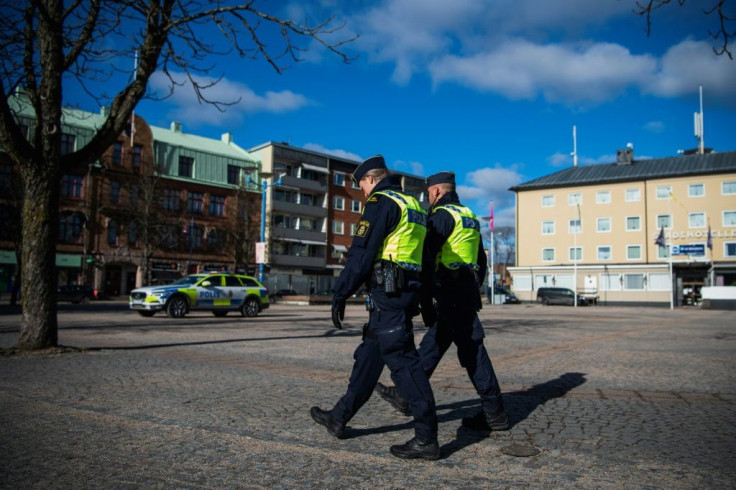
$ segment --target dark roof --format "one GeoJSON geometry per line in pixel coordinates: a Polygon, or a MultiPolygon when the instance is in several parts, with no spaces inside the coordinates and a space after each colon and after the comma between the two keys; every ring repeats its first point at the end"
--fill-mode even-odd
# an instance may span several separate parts
{"type": "Polygon", "coordinates": [[[513,191],[520,191],[549,188],[590,185],[617,182],[625,182],[664,178],[736,172],[736,152],[698,154],[635,161],[629,164],[619,164],[615,163],[573,167],[509,188],[513,191]]]}

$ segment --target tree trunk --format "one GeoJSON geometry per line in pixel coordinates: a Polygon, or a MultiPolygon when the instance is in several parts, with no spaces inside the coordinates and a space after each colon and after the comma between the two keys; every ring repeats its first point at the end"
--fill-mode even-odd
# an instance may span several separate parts
{"type": "Polygon", "coordinates": [[[22,171],[25,194],[23,209],[21,294],[22,316],[18,348],[23,349],[38,349],[58,345],[56,291],[58,279],[55,262],[58,218],[59,173],[55,165],[44,162],[24,166],[22,171]]]}

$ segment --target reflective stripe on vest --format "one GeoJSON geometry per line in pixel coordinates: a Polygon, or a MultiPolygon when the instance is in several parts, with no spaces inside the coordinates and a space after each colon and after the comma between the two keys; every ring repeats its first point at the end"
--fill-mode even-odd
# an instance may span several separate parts
{"type": "Polygon", "coordinates": [[[455,227],[438,254],[437,263],[449,269],[457,269],[463,266],[468,266],[474,270],[478,270],[477,257],[480,240],[480,224],[474,213],[468,207],[453,205],[445,205],[434,208],[433,213],[443,209],[451,215],[455,222],[455,227]]]}
{"type": "Polygon", "coordinates": [[[387,190],[374,193],[383,195],[391,199],[399,206],[401,213],[399,223],[393,231],[385,238],[382,246],[376,256],[375,260],[385,260],[397,263],[402,268],[412,271],[421,271],[422,254],[423,244],[426,232],[427,215],[415,198],[395,191],[387,190]]]}

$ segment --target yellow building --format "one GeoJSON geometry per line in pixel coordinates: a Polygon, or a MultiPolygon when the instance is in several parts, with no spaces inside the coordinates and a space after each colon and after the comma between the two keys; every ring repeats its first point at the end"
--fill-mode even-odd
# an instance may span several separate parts
{"type": "Polygon", "coordinates": [[[675,306],[691,301],[703,285],[736,286],[736,152],[696,154],[666,158],[635,161],[631,149],[618,151],[617,163],[573,167],[510,188],[516,193],[516,265],[509,268],[513,288],[520,300],[535,301],[538,287],[565,287],[606,304],[669,304],[671,297],[675,306]],[[661,232],[666,246],[655,244],[661,232]]]}

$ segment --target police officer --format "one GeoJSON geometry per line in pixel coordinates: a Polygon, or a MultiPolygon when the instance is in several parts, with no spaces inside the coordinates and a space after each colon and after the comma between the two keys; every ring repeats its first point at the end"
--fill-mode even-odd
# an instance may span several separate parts
{"type": "MultiPolygon", "coordinates": [[[[431,207],[423,257],[423,280],[426,286],[422,295],[422,318],[429,329],[421,341],[419,350],[425,372],[429,378],[452,342],[456,344],[459,363],[465,368],[481,400],[482,410],[473,416],[462,419],[463,426],[477,430],[505,430],[509,428],[509,418],[505,412],[498,382],[488,354],[483,344],[484,332],[476,311],[481,308],[479,288],[484,279],[487,263],[477,218],[471,210],[460,203],[455,188],[455,175],[451,172],[440,172],[427,178],[428,196],[431,207]],[[432,297],[436,298],[436,310],[432,303],[432,297]]],[[[378,383],[376,391],[400,411],[405,411],[411,403],[403,398],[395,388],[378,383]]]]}
{"type": "Polygon", "coordinates": [[[423,242],[426,232],[426,214],[415,199],[402,192],[399,176],[390,175],[381,156],[375,156],[364,161],[353,174],[353,181],[359,184],[367,200],[348,252],[346,264],[334,288],[332,307],[332,318],[335,328],[342,328],[346,300],[363,284],[368,283],[370,287],[369,321],[364,328],[362,341],[354,353],[354,363],[347,391],[331,411],[312,406],[310,413],[315,422],[325,426],[330,434],[338,438],[343,436],[345,426],[371,396],[385,364],[389,368],[398,393],[410,403],[415,425],[415,437],[404,444],[391,446],[391,453],[401,458],[439,459],[440,453],[437,437],[437,421],[434,397],[414,343],[411,319],[418,311],[423,242]]]}

